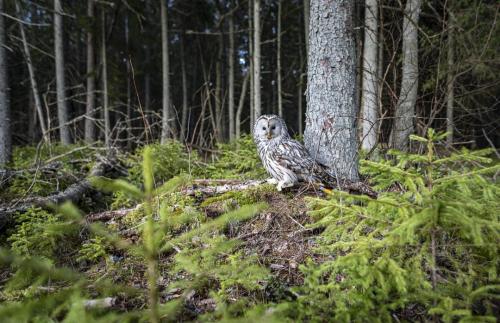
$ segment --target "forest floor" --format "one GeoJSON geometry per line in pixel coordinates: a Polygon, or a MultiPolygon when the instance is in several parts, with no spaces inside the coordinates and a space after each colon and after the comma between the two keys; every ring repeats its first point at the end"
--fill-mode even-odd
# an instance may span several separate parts
{"type": "Polygon", "coordinates": [[[217,147],[217,155],[202,157],[175,142],[149,145],[131,153],[115,153],[106,157],[102,148],[82,146],[21,147],[16,149],[12,165],[0,174],[0,317],[7,318],[6,322],[65,320],[120,322],[135,322],[154,315],[153,308],[157,305],[161,321],[325,321],[375,318],[380,321],[447,320],[448,315],[473,321],[479,318],[492,322],[499,314],[498,294],[500,187],[496,179],[500,173],[500,163],[490,158],[491,150],[445,153],[434,150],[434,134],[430,132],[427,146],[432,152],[423,155],[395,153],[386,160],[362,161],[362,171],[379,193],[378,197],[310,186],[299,186],[279,192],[265,181],[266,176],[250,138],[217,147]]]}

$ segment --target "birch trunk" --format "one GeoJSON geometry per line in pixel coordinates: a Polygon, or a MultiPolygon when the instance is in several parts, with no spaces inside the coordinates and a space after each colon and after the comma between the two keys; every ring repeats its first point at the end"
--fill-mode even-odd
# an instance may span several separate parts
{"type": "Polygon", "coordinates": [[[281,24],[282,8],[282,0],[278,0],[278,6],[277,29],[277,85],[278,107],[278,113],[280,117],[283,117],[283,111],[282,92],[282,88],[281,65],[281,41],[282,37],[281,36],[282,28],[281,24]]]}
{"type": "Polygon", "coordinates": [[[174,116],[171,112],[170,101],[170,89],[169,66],[169,55],[168,32],[168,25],[167,6],[165,0],[160,0],[161,6],[161,31],[162,53],[162,91],[163,95],[162,108],[163,115],[162,116],[162,122],[161,143],[165,143],[168,138],[172,136],[171,118],[174,116]]]}
{"type": "Polygon", "coordinates": [[[229,41],[228,64],[228,74],[229,72],[228,81],[228,94],[229,130],[229,140],[232,141],[235,139],[235,134],[234,101],[234,63],[235,57],[234,53],[235,49],[234,38],[234,18],[232,12],[229,17],[229,41]]]}
{"type": "Polygon", "coordinates": [[[308,63],[308,77],[306,126],[304,136],[305,145],[313,157],[321,163],[329,167],[331,174],[339,179],[343,178],[353,181],[358,180],[357,146],[356,139],[356,107],[355,103],[356,85],[356,67],[355,44],[352,19],[353,15],[353,0],[345,0],[331,1],[327,0],[312,0],[310,11],[310,25],[308,63]]]}
{"type": "Polygon", "coordinates": [[[71,137],[68,123],[69,119],[68,110],[65,92],[64,60],[63,37],[63,28],[62,9],[60,0],[54,0],[54,37],[55,65],[56,73],[57,105],[58,117],[60,140],[63,145],[67,145],[71,143],[71,137]]]}
{"type": "Polygon", "coordinates": [[[102,76],[101,75],[102,83],[102,101],[104,120],[104,130],[105,144],[108,149],[111,145],[110,131],[111,131],[110,121],[109,104],[108,90],[107,73],[107,65],[106,42],[106,15],[104,9],[101,13],[101,54],[102,76]]]}
{"type": "Polygon", "coordinates": [[[85,135],[85,140],[88,144],[95,140],[95,124],[94,120],[95,116],[95,77],[96,72],[95,69],[94,42],[94,31],[93,27],[94,15],[94,0],[88,0],[88,8],[87,16],[91,24],[88,28],[87,33],[87,60],[86,71],[87,75],[86,80],[87,84],[86,103],[85,135]]]}
{"type": "MultiPolygon", "coordinates": [[[[0,168],[11,160],[11,140],[10,113],[9,90],[8,75],[7,62],[7,58],[5,50],[6,46],[6,33],[5,29],[4,16],[0,14],[0,168]]],[[[0,13],[4,12],[4,1],[0,0],[0,13]]]]}
{"type": "Polygon", "coordinates": [[[396,108],[393,126],[391,136],[391,147],[404,151],[407,151],[409,147],[409,137],[414,131],[415,106],[417,98],[418,82],[418,23],[421,5],[421,0],[407,0],[406,6],[404,11],[403,30],[403,53],[402,74],[401,89],[396,108]]]}
{"type": "Polygon", "coordinates": [[[378,86],[377,71],[378,65],[377,60],[378,48],[377,44],[378,30],[378,0],[365,0],[365,13],[363,59],[362,82],[362,93],[361,102],[362,116],[361,120],[362,126],[362,148],[370,152],[376,146],[378,137],[378,97],[377,84],[378,86]]]}
{"type": "Polygon", "coordinates": [[[253,15],[253,26],[254,30],[253,34],[254,38],[253,45],[254,49],[253,54],[253,66],[254,98],[254,121],[261,115],[261,82],[260,78],[261,72],[261,55],[260,51],[261,47],[260,34],[260,0],[254,0],[253,15]]]}
{"type": "MultiPolygon", "coordinates": [[[[24,53],[29,75],[31,87],[40,125],[43,137],[46,143],[50,143],[50,139],[45,121],[41,102],[38,89],[38,85],[35,76],[35,72],[34,67],[32,63],[31,55],[23,25],[22,21],[20,21],[19,26],[23,47],[24,53]]],[[[15,3],[16,8],[16,12],[18,19],[21,19],[22,17],[18,0],[15,3]]]]}

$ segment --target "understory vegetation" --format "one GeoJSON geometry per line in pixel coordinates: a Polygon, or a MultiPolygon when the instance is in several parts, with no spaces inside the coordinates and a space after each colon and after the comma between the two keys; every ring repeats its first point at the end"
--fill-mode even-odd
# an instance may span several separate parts
{"type": "MultiPolygon", "coordinates": [[[[320,191],[300,188],[281,193],[268,183],[212,195],[199,188],[218,184],[218,180],[266,179],[250,137],[220,147],[209,158],[187,150],[179,143],[156,144],[138,148],[134,154],[118,156],[121,171],[116,171],[115,178],[93,177],[91,182],[95,189],[77,205],[67,203],[48,209],[35,207],[16,215],[14,225],[2,230],[0,256],[0,316],[4,322],[50,322],[237,321],[386,322],[391,321],[496,322],[499,312],[500,187],[497,182],[500,164],[492,158],[492,150],[444,152],[440,143],[446,135],[429,130],[426,138],[413,136],[412,140],[421,147],[421,155],[391,151],[361,162],[361,170],[367,182],[379,192],[377,199],[333,189],[320,191]]],[[[19,171],[1,182],[1,200],[14,204],[19,197],[50,195],[82,179],[97,160],[89,154],[97,149],[75,145],[49,151],[37,147],[17,148],[11,167],[19,171]]]]}

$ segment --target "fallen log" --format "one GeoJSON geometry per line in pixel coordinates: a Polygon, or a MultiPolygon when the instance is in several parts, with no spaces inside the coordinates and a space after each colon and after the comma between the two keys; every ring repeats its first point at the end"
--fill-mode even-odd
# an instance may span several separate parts
{"type": "Polygon", "coordinates": [[[0,232],[13,222],[13,214],[20,212],[25,212],[32,207],[38,207],[47,208],[52,205],[56,205],[66,201],[77,203],[83,196],[87,192],[91,189],[90,178],[98,176],[102,176],[114,168],[115,162],[105,158],[100,158],[92,168],[86,178],[69,186],[65,190],[55,194],[43,197],[32,197],[17,201],[8,205],[0,205],[0,232]]]}

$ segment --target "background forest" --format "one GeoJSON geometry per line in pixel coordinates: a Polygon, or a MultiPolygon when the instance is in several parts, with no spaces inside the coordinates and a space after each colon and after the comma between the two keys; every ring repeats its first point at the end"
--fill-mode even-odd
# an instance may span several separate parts
{"type": "Polygon", "coordinates": [[[35,0],[0,0],[0,321],[19,322],[300,321],[389,321],[496,322],[500,316],[499,302],[500,188],[498,184],[500,132],[500,6],[497,1],[451,0],[206,0],[35,0]],[[334,189],[307,185],[279,192],[265,181],[266,175],[251,137],[252,125],[261,114],[277,114],[285,120],[290,133],[308,148],[322,146],[316,158],[339,174],[334,189]],[[330,132],[339,146],[325,144],[321,134],[330,132]],[[336,134],[334,130],[341,120],[349,120],[336,134]],[[332,74],[318,72],[325,66],[332,74]]]}

